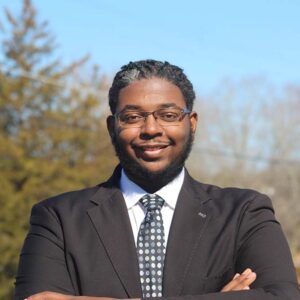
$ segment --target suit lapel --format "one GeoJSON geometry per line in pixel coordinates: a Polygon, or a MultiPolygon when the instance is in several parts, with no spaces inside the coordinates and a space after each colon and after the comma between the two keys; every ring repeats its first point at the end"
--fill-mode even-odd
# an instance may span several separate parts
{"type": "MultiPolygon", "coordinates": [[[[102,242],[124,288],[127,293],[129,298],[141,298],[142,294],[141,290],[136,249],[131,226],[125,202],[121,192],[118,186],[119,174],[118,168],[109,181],[100,187],[98,191],[91,200],[96,205],[88,210],[88,213],[101,241],[102,242]]],[[[163,296],[179,296],[183,287],[184,280],[191,264],[196,250],[210,215],[205,203],[209,198],[208,194],[197,185],[196,187],[195,182],[186,172],[183,186],[179,195],[170,230],[164,267],[163,292],[163,296]]]]}
{"type": "Polygon", "coordinates": [[[172,296],[176,296],[180,295],[183,285],[185,277],[188,271],[197,247],[209,218],[209,211],[204,204],[209,198],[206,192],[198,187],[196,187],[193,179],[186,173],[182,189],[179,196],[174,214],[167,245],[167,249],[164,268],[163,290],[163,294],[165,297],[172,296]]]}
{"type": "Polygon", "coordinates": [[[95,194],[91,200],[97,205],[87,211],[102,242],[123,286],[127,293],[129,298],[140,297],[142,296],[141,291],[136,250],[134,239],[126,205],[122,194],[118,187],[116,187],[116,171],[112,177],[104,186],[100,187],[99,191],[95,194]]]}

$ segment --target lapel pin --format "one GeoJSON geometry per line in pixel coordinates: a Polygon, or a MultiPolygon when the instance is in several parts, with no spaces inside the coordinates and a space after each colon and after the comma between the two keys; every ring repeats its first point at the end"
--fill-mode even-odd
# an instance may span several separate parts
{"type": "Polygon", "coordinates": [[[206,218],[206,214],[205,214],[201,212],[200,212],[197,214],[203,218],[206,218]]]}

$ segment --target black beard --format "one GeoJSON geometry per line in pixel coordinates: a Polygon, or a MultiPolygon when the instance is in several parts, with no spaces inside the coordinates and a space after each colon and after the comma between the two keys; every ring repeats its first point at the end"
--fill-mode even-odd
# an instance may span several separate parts
{"type": "Polygon", "coordinates": [[[147,169],[137,163],[136,161],[129,157],[121,143],[116,137],[115,134],[112,138],[112,142],[114,146],[116,154],[118,157],[121,165],[125,172],[128,177],[138,185],[148,192],[153,193],[160,189],[174,179],[181,171],[184,166],[184,164],[189,155],[192,148],[194,136],[190,128],[189,137],[185,146],[181,154],[168,166],[163,170],[155,172],[148,171],[147,169]]]}

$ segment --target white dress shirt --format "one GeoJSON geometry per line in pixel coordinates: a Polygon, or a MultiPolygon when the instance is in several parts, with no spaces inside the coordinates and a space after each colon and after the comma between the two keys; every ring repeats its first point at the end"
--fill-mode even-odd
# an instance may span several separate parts
{"type": "MultiPolygon", "coordinates": [[[[120,182],[120,187],[123,194],[128,211],[134,237],[135,243],[137,243],[137,238],[140,226],[145,216],[146,212],[143,206],[139,201],[144,195],[148,193],[128,178],[123,169],[122,170],[120,182]]],[[[165,200],[164,204],[161,210],[163,220],[165,237],[165,247],[167,243],[172,220],[177,201],[184,179],[184,170],[183,168],[179,175],[176,177],[169,183],[156,192],[155,193],[165,200]]]]}

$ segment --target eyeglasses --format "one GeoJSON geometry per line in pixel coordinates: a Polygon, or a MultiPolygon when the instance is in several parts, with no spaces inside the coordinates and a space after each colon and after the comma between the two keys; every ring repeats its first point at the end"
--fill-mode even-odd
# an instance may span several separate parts
{"type": "Polygon", "coordinates": [[[151,112],[132,110],[125,110],[118,113],[114,114],[114,117],[118,119],[120,126],[125,127],[142,127],[146,120],[149,115],[153,115],[157,123],[162,126],[171,126],[178,125],[182,121],[186,114],[190,114],[192,112],[186,108],[182,109],[178,107],[170,107],[168,108],[164,108],[156,110],[151,112]]]}

